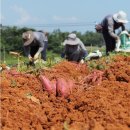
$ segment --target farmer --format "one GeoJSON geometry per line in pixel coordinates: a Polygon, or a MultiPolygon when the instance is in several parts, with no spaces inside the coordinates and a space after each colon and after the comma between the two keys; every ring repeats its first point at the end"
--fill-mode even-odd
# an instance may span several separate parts
{"type": "Polygon", "coordinates": [[[70,34],[69,34],[67,38],[63,43],[64,48],[63,52],[61,56],[63,58],[65,57],[68,61],[72,61],[81,62],[83,63],[85,58],[87,55],[87,51],[82,41],[78,38],[77,38],[76,34],[72,33],[70,34]]]}
{"type": "Polygon", "coordinates": [[[118,42],[120,38],[119,37],[115,32],[115,30],[121,27],[123,32],[124,29],[125,31],[125,27],[124,24],[128,22],[127,19],[127,14],[123,11],[119,11],[119,12],[112,15],[108,15],[102,20],[101,24],[97,26],[97,31],[102,32],[105,42],[106,48],[106,55],[109,55],[109,52],[111,52],[115,50],[116,43],[118,42]]]}
{"type": "Polygon", "coordinates": [[[22,35],[22,36],[24,43],[24,49],[25,53],[29,60],[30,61],[34,60],[34,61],[38,59],[38,58],[41,53],[41,60],[42,58],[45,62],[46,60],[46,52],[48,41],[47,36],[48,38],[48,34],[47,32],[37,31],[26,31],[28,32],[24,32],[22,35]]]}

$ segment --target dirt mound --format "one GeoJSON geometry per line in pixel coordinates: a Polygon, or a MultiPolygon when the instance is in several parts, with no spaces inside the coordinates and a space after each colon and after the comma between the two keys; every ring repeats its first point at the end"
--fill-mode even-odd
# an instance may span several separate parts
{"type": "Polygon", "coordinates": [[[130,128],[130,71],[130,57],[117,56],[113,62],[109,66],[109,67],[100,73],[100,71],[94,70],[90,72],[86,64],[85,65],[67,62],[62,62],[58,64],[49,70],[45,70],[40,73],[44,75],[51,81],[58,78],[71,79],[76,87],[71,95],[67,98],[59,97],[49,93],[45,91],[41,83],[39,78],[33,75],[20,73],[16,72],[6,71],[2,72],[0,77],[1,81],[1,126],[2,130],[63,130],[61,129],[68,130],[129,130],[130,128]],[[100,77],[100,82],[97,82],[100,77]]]}
{"type": "Polygon", "coordinates": [[[57,78],[61,78],[70,79],[77,81],[78,79],[78,81],[82,79],[81,78],[85,76],[89,73],[89,68],[88,70],[87,64],[79,64],[72,62],[70,62],[64,61],[56,65],[50,70],[46,71],[46,70],[42,73],[51,79],[57,78]]]}

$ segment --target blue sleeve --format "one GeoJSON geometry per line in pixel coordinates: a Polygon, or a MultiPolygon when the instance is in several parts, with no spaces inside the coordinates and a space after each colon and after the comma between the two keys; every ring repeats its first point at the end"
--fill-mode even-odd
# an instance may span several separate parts
{"type": "Polygon", "coordinates": [[[38,43],[39,41],[39,48],[37,52],[40,53],[44,50],[45,46],[45,42],[43,40],[39,39],[38,43]]]}
{"type": "Polygon", "coordinates": [[[35,38],[39,45],[39,48],[37,52],[40,53],[45,49],[45,39],[46,39],[43,33],[39,32],[35,32],[35,34],[34,32],[35,38]]]}
{"type": "Polygon", "coordinates": [[[65,53],[63,51],[61,54],[61,58],[64,58],[65,57],[65,53]]]}
{"type": "Polygon", "coordinates": [[[109,35],[115,39],[119,38],[118,37],[116,33],[115,35],[114,24],[113,19],[111,18],[106,19],[108,20],[108,24],[107,22],[108,26],[108,31],[109,35]]]}

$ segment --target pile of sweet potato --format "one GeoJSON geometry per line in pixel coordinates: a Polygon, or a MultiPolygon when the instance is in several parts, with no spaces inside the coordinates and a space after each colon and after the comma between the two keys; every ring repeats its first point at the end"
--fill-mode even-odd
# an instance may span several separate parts
{"type": "Polygon", "coordinates": [[[72,90],[74,86],[74,84],[72,80],[67,80],[62,78],[58,78],[54,80],[50,81],[46,76],[40,75],[39,77],[42,84],[42,85],[46,91],[50,94],[55,94],[53,95],[60,96],[66,98],[72,93],[72,90]]]}
{"type": "Polygon", "coordinates": [[[85,83],[93,85],[97,85],[101,84],[104,72],[103,74],[103,71],[98,70],[94,70],[90,73],[92,74],[87,75],[85,81],[85,83]]]}

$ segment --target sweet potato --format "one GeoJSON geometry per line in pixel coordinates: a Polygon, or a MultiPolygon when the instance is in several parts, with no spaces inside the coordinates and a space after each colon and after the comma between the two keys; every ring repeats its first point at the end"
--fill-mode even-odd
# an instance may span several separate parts
{"type": "Polygon", "coordinates": [[[9,70],[8,73],[9,74],[16,77],[19,76],[23,75],[21,73],[17,71],[12,69],[13,70],[9,70]]]}
{"type": "Polygon", "coordinates": [[[86,77],[86,82],[89,84],[95,84],[99,85],[102,81],[103,72],[99,70],[94,70],[93,72],[86,77]]]}
{"type": "Polygon", "coordinates": [[[51,81],[49,79],[42,75],[39,76],[39,77],[42,83],[42,84],[46,91],[48,91],[50,93],[56,93],[56,90],[54,85],[52,85],[51,81]]]}
{"type": "Polygon", "coordinates": [[[60,78],[57,79],[56,88],[58,96],[60,96],[66,98],[67,98],[70,93],[70,90],[69,90],[67,82],[64,80],[66,79],[60,78]]]}

